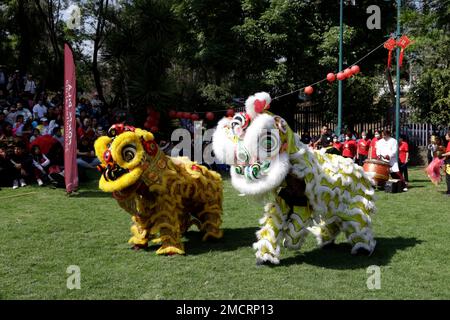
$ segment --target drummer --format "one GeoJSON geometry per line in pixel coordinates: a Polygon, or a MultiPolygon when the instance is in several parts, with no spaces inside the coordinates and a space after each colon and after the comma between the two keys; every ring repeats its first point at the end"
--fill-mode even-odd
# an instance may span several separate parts
{"type": "Polygon", "coordinates": [[[391,137],[391,132],[388,128],[383,131],[383,138],[377,141],[376,146],[376,153],[379,159],[385,161],[389,162],[390,166],[391,166],[390,170],[392,178],[400,180],[403,191],[408,191],[403,175],[400,172],[398,162],[398,145],[397,140],[391,137]]]}

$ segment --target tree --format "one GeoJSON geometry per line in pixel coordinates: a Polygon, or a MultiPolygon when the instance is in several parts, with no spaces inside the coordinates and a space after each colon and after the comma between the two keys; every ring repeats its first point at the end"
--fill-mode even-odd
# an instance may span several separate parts
{"type": "Polygon", "coordinates": [[[146,106],[152,105],[158,109],[166,108],[173,93],[173,80],[169,78],[168,71],[172,64],[179,39],[179,22],[171,7],[171,1],[151,0],[137,0],[126,4],[119,9],[111,13],[110,21],[111,25],[104,43],[103,59],[110,67],[113,80],[113,86],[119,97],[125,97],[124,105],[133,106],[133,111],[137,114],[142,113],[146,106]]]}
{"type": "Polygon", "coordinates": [[[407,56],[411,66],[412,87],[408,94],[409,103],[414,112],[414,117],[416,121],[430,122],[437,125],[450,125],[450,117],[449,113],[450,107],[450,75],[449,71],[450,63],[450,40],[449,29],[450,23],[448,19],[450,1],[446,0],[444,1],[420,1],[418,4],[420,9],[413,6],[410,10],[407,10],[403,16],[403,20],[406,29],[414,38],[415,43],[408,49],[407,56]]]}

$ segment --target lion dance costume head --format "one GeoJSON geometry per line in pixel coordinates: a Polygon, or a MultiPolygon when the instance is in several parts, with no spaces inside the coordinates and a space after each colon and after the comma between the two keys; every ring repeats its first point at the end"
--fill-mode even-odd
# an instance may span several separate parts
{"type": "Polygon", "coordinates": [[[99,137],[95,143],[95,152],[101,163],[98,168],[102,173],[99,184],[100,189],[106,192],[111,192],[121,207],[132,215],[133,224],[131,228],[132,236],[129,241],[136,248],[147,247],[149,242],[161,245],[156,254],[184,254],[184,247],[181,239],[183,234],[194,224],[204,233],[203,240],[222,237],[221,223],[222,205],[222,183],[220,175],[184,157],[171,158],[167,156],[160,150],[151,133],[138,128],[118,124],[112,126],[108,132],[108,136],[99,137]]]}
{"type": "Polygon", "coordinates": [[[371,254],[375,246],[371,228],[371,214],[375,212],[373,183],[363,170],[350,159],[309,149],[290,128],[284,119],[268,111],[271,101],[269,94],[261,92],[247,98],[245,112],[236,114],[233,118],[223,118],[219,123],[213,137],[213,150],[220,161],[231,165],[231,175],[233,187],[241,193],[267,199],[264,209],[264,217],[260,220],[261,228],[257,233],[257,241],[253,246],[256,251],[257,264],[267,262],[278,264],[281,246],[299,250],[309,232],[315,236],[320,247],[332,243],[338,234],[343,231],[352,247],[351,252],[366,251],[371,254]]]}

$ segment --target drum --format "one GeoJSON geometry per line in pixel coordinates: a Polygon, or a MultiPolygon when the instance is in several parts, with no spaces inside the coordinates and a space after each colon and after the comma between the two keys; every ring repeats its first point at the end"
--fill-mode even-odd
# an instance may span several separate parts
{"type": "Polygon", "coordinates": [[[363,169],[364,171],[370,173],[374,173],[373,178],[377,186],[381,186],[385,184],[389,179],[390,175],[390,164],[384,161],[372,159],[368,159],[364,161],[363,169]]]}

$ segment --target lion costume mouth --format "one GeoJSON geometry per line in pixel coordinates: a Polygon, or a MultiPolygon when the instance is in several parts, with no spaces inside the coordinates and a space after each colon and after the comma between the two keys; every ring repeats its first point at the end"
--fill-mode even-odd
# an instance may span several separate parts
{"type": "Polygon", "coordinates": [[[103,174],[103,178],[104,177],[106,181],[114,181],[121,177],[123,175],[130,172],[128,169],[124,169],[116,164],[113,166],[107,166],[105,170],[104,168],[103,174]]]}
{"type": "Polygon", "coordinates": [[[158,152],[158,148],[152,134],[144,130],[136,128],[120,125],[114,125],[108,132],[109,136],[102,136],[97,139],[94,146],[97,156],[101,162],[98,168],[102,174],[99,183],[99,188],[106,192],[120,192],[125,195],[129,189],[132,190],[134,185],[138,182],[146,168],[145,162],[151,158],[153,161],[158,152]]]}

